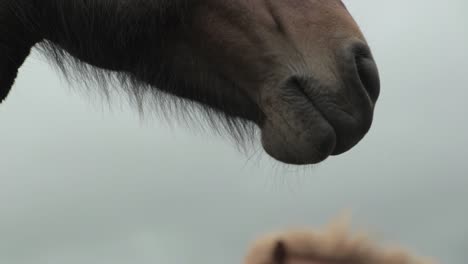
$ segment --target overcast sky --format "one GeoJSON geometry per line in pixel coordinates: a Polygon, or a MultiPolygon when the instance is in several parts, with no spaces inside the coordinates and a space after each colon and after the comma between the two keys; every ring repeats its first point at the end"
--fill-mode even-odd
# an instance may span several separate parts
{"type": "Polygon", "coordinates": [[[445,263],[465,263],[468,258],[468,124],[467,120],[468,78],[468,2],[461,0],[394,0],[390,1],[350,0],[345,2],[362,28],[372,48],[381,73],[382,91],[372,130],[364,140],[350,152],[307,170],[280,166],[259,151],[249,156],[238,152],[230,142],[208,133],[194,132],[187,126],[166,123],[156,118],[141,119],[138,113],[124,105],[114,104],[111,110],[99,99],[94,99],[77,87],[72,88],[36,53],[27,60],[6,103],[0,106],[0,263],[17,264],[107,263],[124,264],[240,263],[248,243],[260,233],[296,225],[320,226],[344,209],[352,210],[355,227],[370,229],[389,242],[397,242],[421,254],[435,256],[445,263]]]}

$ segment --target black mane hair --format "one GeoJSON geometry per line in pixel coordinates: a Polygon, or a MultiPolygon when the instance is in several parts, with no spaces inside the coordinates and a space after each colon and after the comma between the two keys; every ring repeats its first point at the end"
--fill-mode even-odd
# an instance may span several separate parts
{"type": "Polygon", "coordinates": [[[193,11],[204,1],[200,0],[14,0],[5,0],[0,6],[0,20],[4,12],[10,12],[11,18],[16,24],[10,30],[14,36],[11,41],[0,40],[6,43],[21,63],[15,62],[15,66],[21,65],[33,44],[47,58],[52,60],[59,70],[70,84],[79,84],[91,92],[97,85],[107,98],[117,86],[129,96],[131,104],[137,107],[142,114],[145,105],[150,107],[170,120],[175,116],[183,116],[185,121],[191,120],[190,124],[202,125],[207,124],[219,133],[226,132],[238,143],[245,143],[255,136],[256,130],[252,121],[245,118],[248,112],[257,111],[256,106],[236,87],[219,76],[214,78],[203,70],[194,74],[187,70],[195,68],[208,69],[212,66],[200,59],[196,50],[192,50],[187,43],[195,36],[190,27],[193,11]],[[217,88],[226,85],[231,86],[226,89],[217,88]],[[25,43],[18,46],[18,52],[15,47],[19,43],[25,43]]]}

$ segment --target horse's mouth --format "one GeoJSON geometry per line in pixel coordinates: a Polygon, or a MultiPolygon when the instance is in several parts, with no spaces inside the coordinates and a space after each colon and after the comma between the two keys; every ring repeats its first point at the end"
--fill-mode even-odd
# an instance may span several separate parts
{"type": "Polygon", "coordinates": [[[344,48],[340,56],[341,60],[335,66],[336,76],[333,80],[321,77],[325,73],[318,71],[305,75],[292,74],[279,84],[261,91],[260,107],[265,114],[266,120],[262,125],[262,143],[265,151],[275,158],[283,162],[291,164],[313,164],[321,162],[331,155],[339,155],[353,148],[368,132],[372,123],[375,104],[378,98],[380,89],[380,83],[378,71],[369,49],[363,42],[353,42],[344,48]]]}
{"type": "Polygon", "coordinates": [[[375,102],[361,86],[361,92],[355,91],[349,96],[344,87],[325,87],[312,80],[301,77],[290,77],[280,89],[271,89],[264,98],[262,108],[266,116],[266,120],[262,126],[262,143],[265,150],[270,156],[285,163],[299,165],[319,163],[332,155],[339,155],[353,148],[365,135],[371,127],[375,102]],[[330,94],[334,90],[339,92],[330,94]]]}
{"type": "Polygon", "coordinates": [[[309,97],[305,95],[303,91],[297,87],[295,82],[288,82],[280,89],[271,91],[269,96],[264,101],[262,108],[265,113],[266,119],[262,126],[262,143],[265,150],[269,155],[278,160],[290,164],[312,164],[320,162],[324,160],[334,152],[336,147],[337,136],[334,128],[321,111],[314,105],[309,97]]]}
{"type": "Polygon", "coordinates": [[[292,105],[286,106],[276,106],[274,112],[268,111],[267,118],[262,126],[262,143],[265,150],[269,155],[278,160],[290,164],[295,164],[297,165],[318,163],[324,160],[336,150],[337,136],[334,128],[316,107],[311,104],[306,107],[298,108],[292,105]]]}
{"type": "Polygon", "coordinates": [[[300,80],[297,85],[298,89],[303,93],[304,97],[308,99],[310,103],[321,115],[326,122],[332,127],[336,137],[335,145],[330,154],[333,155],[339,155],[349,150],[359,142],[369,130],[372,124],[374,107],[375,103],[367,96],[358,103],[351,103],[342,96],[335,95],[333,96],[322,96],[311,93],[314,89],[303,90],[304,85],[300,85],[300,80]]]}

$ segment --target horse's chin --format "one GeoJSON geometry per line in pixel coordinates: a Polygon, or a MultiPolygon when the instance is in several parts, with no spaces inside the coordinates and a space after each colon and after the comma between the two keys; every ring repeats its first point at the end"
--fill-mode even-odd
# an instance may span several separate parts
{"type": "Polygon", "coordinates": [[[311,126],[312,131],[310,130],[303,133],[290,131],[291,132],[282,132],[282,129],[277,127],[271,122],[266,122],[262,128],[262,144],[264,149],[269,155],[277,160],[288,164],[301,165],[316,164],[321,162],[328,158],[335,150],[337,139],[336,134],[332,126],[322,118],[315,120],[311,126]]]}
{"type": "Polygon", "coordinates": [[[322,162],[335,152],[337,141],[337,134],[333,126],[315,106],[311,104],[303,104],[299,107],[295,105],[281,104],[274,107],[275,111],[270,111],[261,127],[261,137],[263,148],[269,155],[277,160],[288,164],[301,165],[314,164],[322,162]]]}

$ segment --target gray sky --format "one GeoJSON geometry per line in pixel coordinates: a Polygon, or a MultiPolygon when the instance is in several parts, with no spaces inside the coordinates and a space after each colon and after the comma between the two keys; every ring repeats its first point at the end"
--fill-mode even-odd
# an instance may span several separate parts
{"type": "Polygon", "coordinates": [[[445,263],[464,263],[468,257],[468,176],[468,130],[466,101],[468,97],[468,32],[467,1],[395,0],[390,1],[348,0],[346,3],[368,38],[381,72],[382,90],[373,128],[366,138],[350,152],[307,170],[280,166],[263,154],[245,155],[236,151],[231,143],[211,134],[191,132],[189,128],[175,124],[171,126],[155,118],[141,120],[137,112],[117,103],[110,111],[102,102],[68,86],[38,55],[31,56],[21,69],[20,76],[6,103],[0,106],[0,264],[110,263],[117,264],[144,263],[240,263],[249,241],[264,232],[295,225],[321,225],[344,209],[351,209],[355,226],[373,231],[388,242],[397,242],[422,254],[435,256],[445,263]]]}

